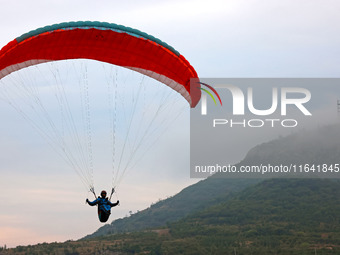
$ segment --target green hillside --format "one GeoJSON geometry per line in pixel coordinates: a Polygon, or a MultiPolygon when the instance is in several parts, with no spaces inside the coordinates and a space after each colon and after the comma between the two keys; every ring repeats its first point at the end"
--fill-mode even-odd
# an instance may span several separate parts
{"type": "Polygon", "coordinates": [[[128,254],[236,254],[257,254],[261,255],[272,254],[340,254],[340,181],[324,179],[270,179],[241,191],[232,198],[229,197],[224,201],[186,217],[161,229],[117,235],[109,235],[91,240],[101,242],[119,243],[114,250],[128,254]]]}
{"type": "Polygon", "coordinates": [[[214,247],[214,251],[223,254],[232,253],[231,248],[238,250],[240,254],[280,254],[310,254],[313,249],[328,251],[330,252],[320,254],[340,254],[340,181],[308,179],[271,179],[246,189],[230,200],[211,207],[175,223],[170,226],[172,237],[177,240],[185,240],[186,244],[194,238],[201,247],[197,250],[204,250],[208,247],[214,247]]]}
{"type": "MultiPolygon", "coordinates": [[[[160,227],[217,203],[222,200],[228,201],[234,193],[240,191],[249,186],[260,182],[260,179],[236,179],[218,178],[216,174],[214,178],[209,178],[186,188],[176,195],[165,200],[159,202],[144,210],[125,218],[113,221],[111,224],[103,226],[94,233],[86,237],[87,238],[111,234],[137,231],[160,227]]],[[[240,165],[251,165],[268,164],[277,165],[302,164],[306,163],[311,164],[332,164],[339,163],[340,155],[340,125],[331,125],[313,130],[305,130],[265,143],[259,145],[250,150],[240,165]]]]}
{"type": "MultiPolygon", "coordinates": [[[[180,219],[188,215],[215,204],[222,200],[227,201],[231,198],[233,194],[261,181],[261,179],[236,179],[218,178],[216,174],[214,178],[209,178],[199,182],[186,188],[179,193],[172,197],[154,204],[150,207],[126,218],[115,220],[111,224],[103,226],[94,233],[86,237],[87,238],[111,234],[137,231],[160,227],[180,219]]],[[[313,130],[305,130],[265,143],[259,145],[250,150],[240,165],[249,165],[268,164],[277,165],[302,164],[306,163],[311,164],[318,164],[323,163],[332,164],[339,163],[340,155],[340,125],[331,125],[313,130]]]]}

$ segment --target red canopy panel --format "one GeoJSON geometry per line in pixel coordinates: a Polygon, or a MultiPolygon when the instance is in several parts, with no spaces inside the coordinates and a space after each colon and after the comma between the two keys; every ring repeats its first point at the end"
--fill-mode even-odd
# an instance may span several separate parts
{"type": "Polygon", "coordinates": [[[200,89],[196,90],[190,93],[190,78],[198,78],[195,70],[185,58],[177,52],[170,49],[148,38],[125,31],[86,26],[86,27],[61,28],[32,35],[22,40],[18,37],[0,50],[0,79],[13,72],[29,66],[45,62],[69,59],[91,59],[109,63],[128,68],[149,76],[162,82],[180,93],[189,103],[194,108],[200,99],[200,89]]]}

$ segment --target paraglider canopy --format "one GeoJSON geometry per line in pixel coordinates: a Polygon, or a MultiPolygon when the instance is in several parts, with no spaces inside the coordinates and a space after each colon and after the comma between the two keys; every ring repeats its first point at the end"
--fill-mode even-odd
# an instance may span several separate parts
{"type": "Polygon", "coordinates": [[[110,23],[84,21],[86,22],[70,22],[57,24],[40,28],[25,34],[15,39],[2,48],[0,52],[0,79],[13,72],[23,68],[41,63],[59,60],[70,59],[91,59],[105,62],[128,68],[136,71],[160,81],[180,93],[189,103],[191,107],[195,107],[200,99],[200,90],[190,91],[190,78],[198,78],[197,73],[187,60],[178,52],[166,43],[152,36],[138,30],[110,23]]]}
{"type": "MultiPolygon", "coordinates": [[[[189,89],[193,79],[199,88],[200,85],[196,71],[180,53],[163,41],[141,31],[119,25],[101,22],[82,21],[62,23],[40,28],[24,34],[10,42],[0,50],[0,99],[7,102],[28,121],[79,176],[86,187],[95,195],[93,169],[98,168],[108,171],[112,169],[112,188],[118,187],[126,172],[135,167],[137,163],[156,144],[157,140],[179,115],[188,108],[182,96],[188,101],[191,107],[195,107],[200,99],[201,89],[189,89]],[[125,72],[131,80],[126,83],[125,72]],[[182,100],[184,108],[180,109],[181,105],[182,100]],[[138,80],[135,75],[142,76],[138,80]]],[[[115,189],[112,189],[109,201],[115,189]]],[[[104,181],[110,181],[109,177],[104,181]]]]}

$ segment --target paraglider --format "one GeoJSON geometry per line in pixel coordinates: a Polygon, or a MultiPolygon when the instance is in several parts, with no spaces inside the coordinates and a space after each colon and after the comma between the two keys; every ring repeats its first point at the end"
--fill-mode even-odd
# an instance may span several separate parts
{"type": "MultiPolygon", "coordinates": [[[[167,86],[184,97],[191,107],[195,107],[200,99],[201,93],[200,89],[191,90],[190,83],[191,79],[199,80],[196,71],[180,53],[166,43],[150,35],[135,29],[110,23],[102,22],[82,21],[78,22],[67,22],[44,27],[26,33],[10,42],[0,50],[0,95],[37,129],[53,148],[77,173],[88,190],[94,194],[93,167],[94,150],[93,148],[92,129],[94,125],[91,119],[91,97],[87,66],[80,64],[81,73],[77,77],[80,85],[79,102],[81,114],[71,112],[71,106],[77,102],[74,98],[70,99],[66,92],[69,86],[74,81],[65,82],[60,77],[60,70],[53,63],[67,61],[72,61],[71,68],[65,68],[68,72],[76,65],[78,60],[93,60],[128,69],[135,73],[140,73],[143,77],[148,76],[162,84],[167,86]],[[27,68],[33,72],[48,63],[53,64],[51,68],[53,80],[32,89],[30,83],[37,78],[33,74],[20,76],[16,79],[11,77],[27,68]],[[47,90],[52,88],[56,90],[55,95],[59,116],[54,120],[44,103],[44,95],[47,90]],[[38,122],[22,107],[22,102],[27,103],[28,109],[38,116],[38,122]],[[10,89],[17,89],[20,93],[15,92],[10,96],[10,89]],[[12,80],[16,86],[4,86],[12,80]],[[77,123],[81,123],[82,127],[77,127],[77,123]],[[39,92],[40,88],[44,89],[43,93],[39,92]],[[84,136],[79,132],[84,131],[84,136]]],[[[136,165],[137,160],[145,154],[148,148],[153,146],[150,137],[154,137],[160,125],[167,126],[171,119],[169,114],[162,112],[167,108],[174,109],[173,103],[167,103],[167,96],[162,97],[157,94],[148,99],[148,93],[144,91],[149,85],[137,84],[135,89],[129,85],[119,87],[114,71],[110,71],[109,78],[108,93],[103,93],[108,97],[109,105],[112,109],[108,115],[109,120],[111,149],[113,174],[112,187],[117,187],[126,171],[136,165]],[[119,122],[125,125],[123,129],[118,129],[119,122]],[[115,135],[123,130],[125,134],[115,135]],[[163,115],[163,120],[156,120],[163,115]],[[149,100],[149,105],[143,103],[149,100]],[[129,100],[129,93],[133,94],[129,100]],[[156,100],[159,105],[155,106],[156,100]]],[[[90,205],[98,205],[98,214],[101,222],[107,221],[111,207],[118,205],[120,201],[112,204],[104,192],[101,197],[91,202],[87,200],[90,205]]],[[[39,70],[38,74],[43,74],[46,70],[39,70]]],[[[45,100],[50,103],[50,99],[45,100]]]]}
{"type": "Polygon", "coordinates": [[[99,205],[98,206],[98,215],[100,222],[104,222],[103,223],[107,221],[111,213],[111,207],[117,206],[119,204],[119,200],[118,199],[116,203],[113,203],[106,197],[107,193],[104,189],[101,193],[101,197],[98,197],[96,200],[92,201],[92,202],[87,199],[86,198],[86,203],[87,203],[91,206],[99,205]]]}

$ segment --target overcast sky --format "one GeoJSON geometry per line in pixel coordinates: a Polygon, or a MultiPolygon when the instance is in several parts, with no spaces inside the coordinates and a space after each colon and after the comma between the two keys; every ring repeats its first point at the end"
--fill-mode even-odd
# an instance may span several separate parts
{"type": "MultiPolygon", "coordinates": [[[[69,1],[62,0],[54,1],[8,1],[0,0],[1,10],[0,21],[0,48],[22,34],[40,27],[67,21],[89,20],[110,22],[136,28],[163,40],[184,55],[194,67],[200,77],[339,77],[340,63],[340,18],[338,14],[340,3],[336,0],[290,0],[286,1],[262,0],[161,1],[69,1]]],[[[45,141],[14,111],[6,103],[0,102],[1,125],[0,130],[0,246],[6,245],[10,247],[45,242],[75,240],[93,232],[100,227],[95,210],[85,205],[85,199],[91,196],[84,188],[75,173],[47,147],[45,141]]],[[[188,113],[180,116],[182,125],[172,128],[160,142],[162,146],[153,152],[152,157],[146,157],[140,170],[128,173],[117,193],[122,205],[113,209],[111,220],[148,207],[151,203],[175,194],[188,185],[197,181],[189,178],[189,128],[188,113]],[[156,157],[162,160],[155,163],[151,160],[156,157]]]]}

